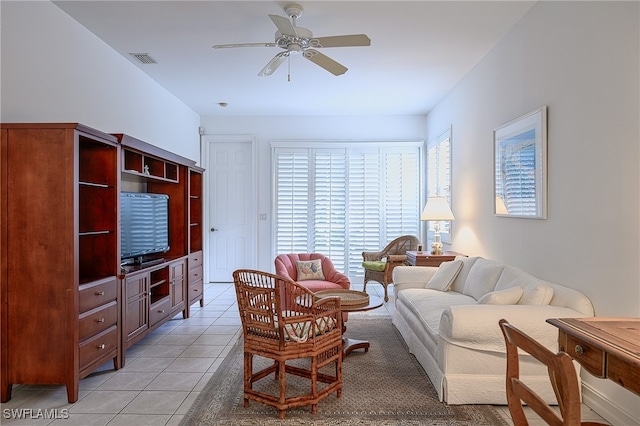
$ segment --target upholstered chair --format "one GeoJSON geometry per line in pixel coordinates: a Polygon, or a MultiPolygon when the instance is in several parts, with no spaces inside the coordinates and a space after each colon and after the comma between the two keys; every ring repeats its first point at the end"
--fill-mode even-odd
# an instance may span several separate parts
{"type": "Polygon", "coordinates": [[[350,289],[350,280],[346,275],[337,270],[330,259],[324,255],[319,253],[291,253],[289,254],[280,254],[275,259],[275,270],[277,275],[283,276],[297,282],[311,291],[316,292],[321,290],[338,289],[350,289]]]}
{"type": "Polygon", "coordinates": [[[416,236],[406,235],[397,238],[390,242],[385,248],[380,251],[372,252],[362,252],[363,260],[362,265],[365,271],[364,282],[364,291],[366,291],[366,286],[369,281],[375,281],[381,283],[384,289],[384,300],[388,302],[388,285],[392,283],[392,272],[395,267],[399,265],[405,264],[407,259],[406,254],[407,251],[417,250],[419,244],[419,240],[416,236]]]}

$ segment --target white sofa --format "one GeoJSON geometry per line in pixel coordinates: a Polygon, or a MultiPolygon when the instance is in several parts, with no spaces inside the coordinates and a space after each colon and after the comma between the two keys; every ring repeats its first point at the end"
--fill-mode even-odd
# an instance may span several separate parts
{"type": "MultiPolygon", "coordinates": [[[[591,300],[578,291],[539,279],[519,269],[479,257],[470,257],[444,263],[439,267],[397,266],[393,272],[395,303],[393,322],[405,341],[410,351],[422,365],[436,389],[441,400],[449,404],[506,404],[505,383],[506,360],[504,339],[498,324],[499,319],[504,318],[555,352],[557,348],[558,329],[545,322],[549,318],[594,316],[591,300]]],[[[545,367],[528,356],[521,355],[521,377],[528,377],[527,382],[550,403],[556,403],[545,367]]]]}

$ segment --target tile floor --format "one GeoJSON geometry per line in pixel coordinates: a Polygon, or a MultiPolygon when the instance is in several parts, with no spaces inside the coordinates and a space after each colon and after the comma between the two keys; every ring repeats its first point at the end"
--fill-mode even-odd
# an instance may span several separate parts
{"type": "MultiPolygon", "coordinates": [[[[180,314],[165,324],[127,351],[125,367],[117,371],[112,369],[112,362],[107,363],[89,376],[81,381],[78,402],[71,404],[67,402],[66,387],[58,385],[14,385],[12,399],[1,405],[2,411],[0,422],[4,425],[126,426],[159,425],[178,425],[236,340],[240,331],[240,322],[235,301],[235,292],[231,283],[213,283],[205,285],[205,306],[201,308],[197,304],[192,307],[191,318],[184,320],[180,314]],[[59,418],[50,419],[52,412],[59,418]],[[14,417],[18,414],[22,414],[22,420],[14,417]],[[43,411],[49,414],[46,420],[43,411]]],[[[350,315],[389,315],[393,313],[393,290],[391,286],[390,300],[381,309],[350,315]]],[[[587,407],[583,405],[583,416],[585,420],[602,420],[598,415],[587,407]]],[[[383,295],[382,285],[369,284],[367,290],[371,294],[383,295]]],[[[498,411],[512,425],[507,407],[499,406],[498,411]]],[[[532,426],[546,424],[532,422],[532,426]]]]}

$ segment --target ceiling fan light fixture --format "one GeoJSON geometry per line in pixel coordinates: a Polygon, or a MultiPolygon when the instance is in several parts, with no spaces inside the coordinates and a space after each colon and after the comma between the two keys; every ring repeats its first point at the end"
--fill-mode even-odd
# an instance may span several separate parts
{"type": "Polygon", "coordinates": [[[329,72],[337,76],[345,73],[348,68],[314,49],[328,47],[339,47],[370,46],[371,40],[364,34],[340,35],[314,38],[313,33],[308,29],[296,26],[296,19],[302,15],[303,7],[296,3],[286,5],[284,9],[289,18],[278,15],[268,15],[276,27],[275,38],[275,43],[249,43],[214,45],[213,48],[252,47],[250,46],[278,47],[284,50],[274,56],[258,74],[258,76],[270,76],[286,59],[290,58],[290,54],[302,53],[303,57],[307,59],[329,72]]]}

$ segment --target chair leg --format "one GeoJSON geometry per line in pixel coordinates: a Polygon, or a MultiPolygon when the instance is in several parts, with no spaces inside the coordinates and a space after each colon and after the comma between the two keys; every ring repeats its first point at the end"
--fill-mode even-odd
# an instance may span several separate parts
{"type": "MultiPolygon", "coordinates": [[[[244,389],[245,393],[252,388],[252,364],[253,354],[245,352],[244,355],[244,389]]],[[[244,407],[249,407],[249,399],[245,397],[243,402],[244,407]]]]}
{"type": "Polygon", "coordinates": [[[388,294],[388,284],[383,283],[384,293],[384,301],[387,302],[388,302],[389,299],[388,294]]]}
{"type": "MultiPolygon", "coordinates": [[[[280,404],[284,404],[286,399],[286,365],[285,361],[279,361],[277,370],[279,378],[279,385],[280,389],[279,402],[280,404]]],[[[280,418],[283,419],[286,413],[286,410],[280,410],[280,418]]]]}

